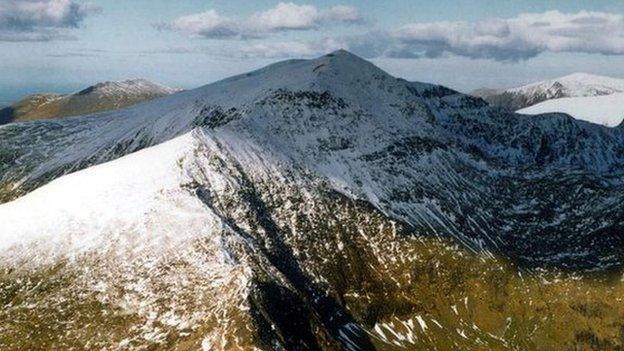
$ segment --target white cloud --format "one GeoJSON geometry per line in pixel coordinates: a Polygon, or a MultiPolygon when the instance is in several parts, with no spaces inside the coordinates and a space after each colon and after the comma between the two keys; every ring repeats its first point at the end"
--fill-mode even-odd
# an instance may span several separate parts
{"type": "Polygon", "coordinates": [[[0,3],[0,41],[45,41],[70,38],[65,30],[72,28],[77,28],[87,15],[94,12],[98,12],[99,8],[92,6],[83,4],[79,4],[71,0],[2,0],[0,3]]]}
{"type": "Polygon", "coordinates": [[[205,12],[179,17],[170,22],[156,24],[157,29],[165,29],[188,33],[192,35],[210,38],[220,39],[247,38],[250,34],[236,22],[231,19],[224,17],[214,10],[210,10],[205,12]]]}
{"type": "Polygon", "coordinates": [[[363,17],[359,12],[357,8],[350,6],[341,5],[337,5],[321,12],[320,14],[320,18],[323,22],[327,22],[332,23],[332,22],[343,23],[362,24],[366,22],[363,17]]]}
{"type": "Polygon", "coordinates": [[[356,8],[342,5],[320,10],[311,5],[301,5],[281,2],[273,8],[254,14],[247,18],[229,18],[219,14],[216,10],[211,10],[201,13],[179,17],[169,22],[159,23],[155,25],[158,29],[172,30],[196,36],[212,39],[247,39],[264,37],[272,33],[299,30],[313,30],[325,26],[344,24],[356,24],[365,22],[356,8]]]}
{"type": "Polygon", "coordinates": [[[298,30],[311,29],[317,26],[319,22],[319,11],[313,5],[297,5],[293,3],[280,3],[274,8],[252,15],[248,21],[250,26],[260,31],[293,30],[298,30]]]}
{"type": "Polygon", "coordinates": [[[434,57],[449,54],[474,58],[487,58],[502,61],[515,61],[532,58],[543,52],[577,52],[619,55],[624,54],[624,16],[620,14],[582,11],[574,14],[569,14],[556,11],[549,11],[542,13],[533,13],[521,14],[514,18],[500,19],[490,19],[474,22],[436,22],[408,24],[397,29],[381,34],[372,39],[358,38],[354,40],[367,56],[434,57]]]}

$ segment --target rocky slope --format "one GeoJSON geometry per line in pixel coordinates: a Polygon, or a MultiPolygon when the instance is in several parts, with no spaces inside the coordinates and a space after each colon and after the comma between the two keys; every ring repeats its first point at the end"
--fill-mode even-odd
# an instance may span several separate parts
{"type": "Polygon", "coordinates": [[[83,117],[0,126],[0,175],[6,200],[29,193],[0,207],[0,343],[4,349],[94,348],[98,349],[311,350],[486,349],[490,350],[611,349],[622,348],[621,306],[617,297],[624,291],[618,271],[622,262],[624,131],[581,122],[562,114],[545,115],[537,119],[490,107],[483,101],[440,86],[409,82],[393,77],[348,52],[339,51],[314,60],[285,61],[260,70],[124,110],[83,117]]]}
{"type": "Polygon", "coordinates": [[[156,84],[142,79],[135,79],[123,81],[99,83],[76,93],[66,95],[50,94],[41,94],[30,96],[11,105],[0,109],[0,124],[80,115],[116,109],[175,93],[179,90],[156,84]]]}
{"type": "Polygon", "coordinates": [[[619,93],[624,93],[624,80],[582,73],[576,73],[567,76],[535,83],[519,87],[507,89],[480,89],[472,92],[471,95],[483,98],[484,100],[493,105],[505,107],[513,110],[517,110],[531,106],[548,100],[571,97],[591,97],[609,95],[619,93]]]}

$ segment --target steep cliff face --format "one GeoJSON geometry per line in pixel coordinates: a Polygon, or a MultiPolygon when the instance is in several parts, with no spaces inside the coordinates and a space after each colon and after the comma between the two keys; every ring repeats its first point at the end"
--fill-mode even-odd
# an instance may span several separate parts
{"type": "Polygon", "coordinates": [[[624,288],[618,279],[607,280],[622,264],[624,131],[577,121],[566,115],[552,114],[537,119],[490,107],[484,101],[438,86],[398,80],[348,52],[339,51],[314,60],[289,61],[126,110],[99,115],[0,127],[0,150],[4,150],[0,171],[6,199],[28,193],[0,206],[0,283],[4,308],[0,315],[0,343],[5,349],[91,347],[110,349],[225,349],[318,350],[473,349],[528,350],[594,347],[621,347],[621,307],[616,298],[624,288]],[[590,271],[600,271],[600,279],[582,277],[590,271]],[[28,136],[39,135],[28,147],[23,144],[28,136]],[[34,323],[42,326],[36,334],[29,326],[34,323]]]}

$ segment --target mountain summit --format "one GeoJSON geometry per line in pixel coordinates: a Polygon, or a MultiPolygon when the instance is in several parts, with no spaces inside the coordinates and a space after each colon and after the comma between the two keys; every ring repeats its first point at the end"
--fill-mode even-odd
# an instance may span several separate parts
{"type": "Polygon", "coordinates": [[[130,79],[130,80],[106,82],[99,83],[75,93],[66,95],[52,94],[41,94],[33,95],[0,110],[0,124],[16,122],[81,115],[126,107],[140,102],[172,94],[180,90],[153,83],[144,79],[130,79]]]}
{"type": "Polygon", "coordinates": [[[540,349],[581,348],[586,340],[602,340],[621,331],[622,304],[603,296],[624,291],[619,281],[597,293],[595,284],[579,281],[577,274],[621,268],[624,207],[624,130],[585,123],[559,113],[534,118],[491,107],[483,100],[440,86],[397,79],[355,55],[340,50],[313,60],[289,60],[198,88],[120,110],[72,118],[0,126],[0,245],[0,300],[5,303],[0,314],[6,349],[66,348],[87,344],[99,349],[261,349],[265,350],[540,349]],[[35,320],[41,331],[33,334],[30,324],[12,322],[35,320]]]}

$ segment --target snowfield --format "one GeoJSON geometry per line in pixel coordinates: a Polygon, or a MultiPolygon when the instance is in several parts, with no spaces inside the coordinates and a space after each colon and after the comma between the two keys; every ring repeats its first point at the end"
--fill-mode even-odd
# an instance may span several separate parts
{"type": "MultiPolygon", "coordinates": [[[[71,244],[63,249],[64,254],[79,254],[84,249],[104,244],[103,240],[109,240],[110,236],[99,237],[99,235],[125,231],[130,227],[138,226],[151,212],[156,210],[159,202],[165,197],[181,193],[180,186],[184,181],[184,176],[177,162],[188,152],[192,151],[192,138],[188,133],[162,144],[140,151],[110,162],[92,167],[60,178],[12,202],[0,206],[0,251],[17,244],[43,240],[50,246],[53,242],[71,244]]],[[[150,242],[157,240],[152,233],[149,237],[150,242]]],[[[142,244],[141,240],[137,240],[134,244],[142,244]]]]}
{"type": "Polygon", "coordinates": [[[624,119],[624,93],[616,93],[609,95],[597,96],[577,97],[561,98],[545,101],[529,107],[518,110],[517,112],[522,114],[535,115],[546,113],[557,112],[565,113],[577,119],[586,121],[604,126],[613,127],[620,125],[624,119]]]}

